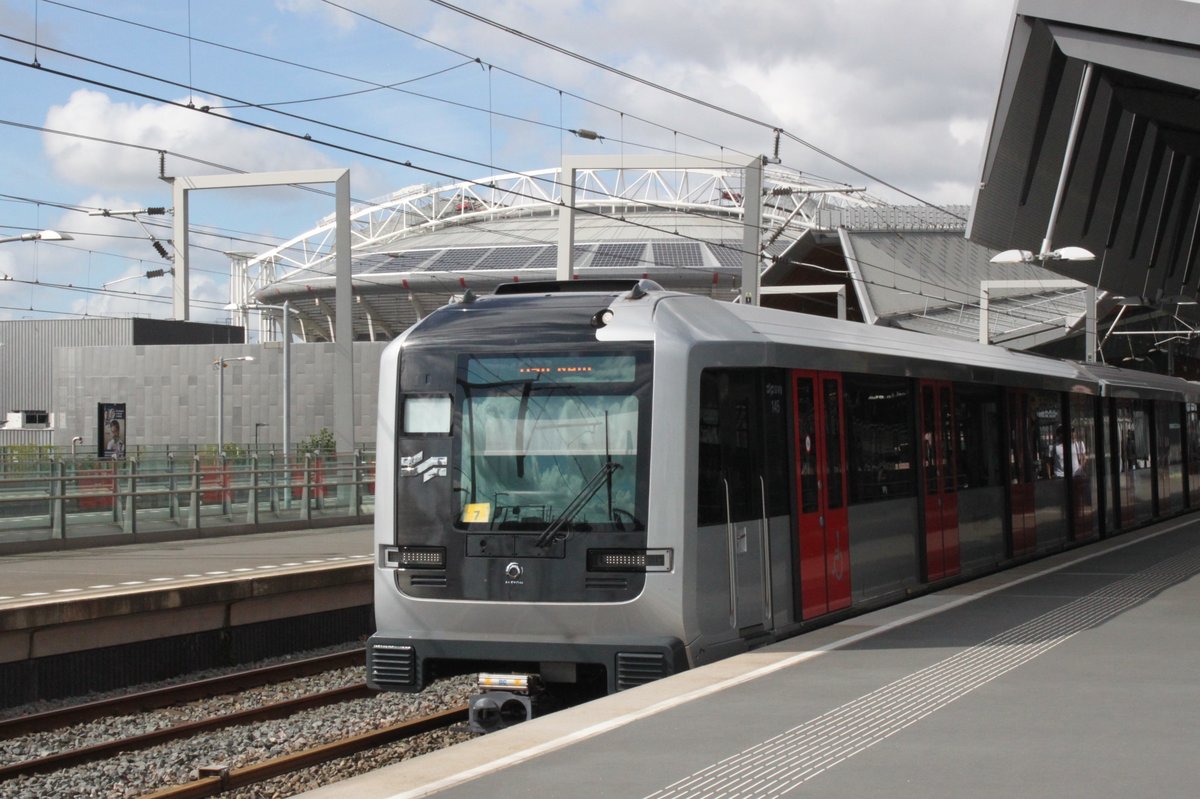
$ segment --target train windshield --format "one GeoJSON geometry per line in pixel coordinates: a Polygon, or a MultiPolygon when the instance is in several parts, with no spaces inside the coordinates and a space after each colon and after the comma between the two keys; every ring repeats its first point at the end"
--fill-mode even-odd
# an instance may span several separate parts
{"type": "Polygon", "coordinates": [[[627,531],[644,529],[644,489],[649,447],[649,354],[463,356],[459,366],[459,402],[461,410],[455,486],[459,500],[457,523],[468,529],[508,530],[538,532],[547,536],[574,531],[627,531]]]}

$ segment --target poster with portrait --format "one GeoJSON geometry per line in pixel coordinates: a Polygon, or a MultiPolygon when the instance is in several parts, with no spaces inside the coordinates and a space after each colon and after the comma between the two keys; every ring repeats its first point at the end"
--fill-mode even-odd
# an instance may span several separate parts
{"type": "Polygon", "coordinates": [[[126,403],[98,403],[99,434],[97,439],[98,443],[98,457],[110,459],[122,459],[125,455],[127,435],[126,403]]]}

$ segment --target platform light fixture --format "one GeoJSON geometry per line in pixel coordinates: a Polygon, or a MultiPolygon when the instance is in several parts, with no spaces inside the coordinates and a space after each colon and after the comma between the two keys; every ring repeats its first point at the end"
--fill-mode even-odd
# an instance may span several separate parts
{"type": "Polygon", "coordinates": [[[992,257],[989,262],[997,264],[1014,263],[1037,263],[1044,264],[1050,261],[1087,261],[1095,259],[1095,255],[1090,251],[1084,248],[1076,246],[1070,246],[1040,253],[1035,253],[1029,250],[1013,249],[1003,251],[992,257]]]}

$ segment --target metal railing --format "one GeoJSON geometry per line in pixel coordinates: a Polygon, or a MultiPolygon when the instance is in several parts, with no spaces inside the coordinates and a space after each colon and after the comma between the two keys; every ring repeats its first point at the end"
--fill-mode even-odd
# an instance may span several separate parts
{"type": "Polygon", "coordinates": [[[360,518],[374,512],[374,459],[372,451],[357,450],[352,453],[308,453],[287,458],[275,453],[220,457],[176,450],[163,453],[143,453],[120,460],[77,459],[58,457],[37,457],[5,462],[0,470],[0,542],[51,540],[90,536],[204,529],[221,526],[253,527],[270,522],[298,521],[308,523],[320,519],[360,518]]]}

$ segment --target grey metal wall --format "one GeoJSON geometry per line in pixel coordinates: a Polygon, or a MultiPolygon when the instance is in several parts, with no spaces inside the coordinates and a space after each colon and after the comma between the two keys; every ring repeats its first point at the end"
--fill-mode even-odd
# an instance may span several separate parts
{"type": "Polygon", "coordinates": [[[21,410],[51,410],[52,382],[50,366],[55,348],[67,346],[77,346],[84,342],[94,345],[127,345],[133,343],[133,319],[90,319],[86,320],[34,320],[0,321],[0,372],[0,421],[7,412],[21,410]]]}
{"type": "MultiPolygon", "coordinates": [[[[218,372],[213,363],[218,357],[254,356],[254,362],[228,362],[224,371],[224,439],[226,443],[253,443],[256,423],[266,423],[259,431],[259,444],[282,444],[283,346],[279,343],[243,345],[61,347],[54,352],[52,372],[55,445],[69,446],[74,435],[83,436],[82,448],[97,447],[97,403],[126,403],[128,448],[144,445],[214,445],[217,441],[218,372]]],[[[334,431],[334,344],[296,344],[291,346],[291,436],[293,444],[325,428],[334,431]]],[[[387,342],[356,342],[354,348],[355,443],[375,442],[379,358],[387,342]]]]}

